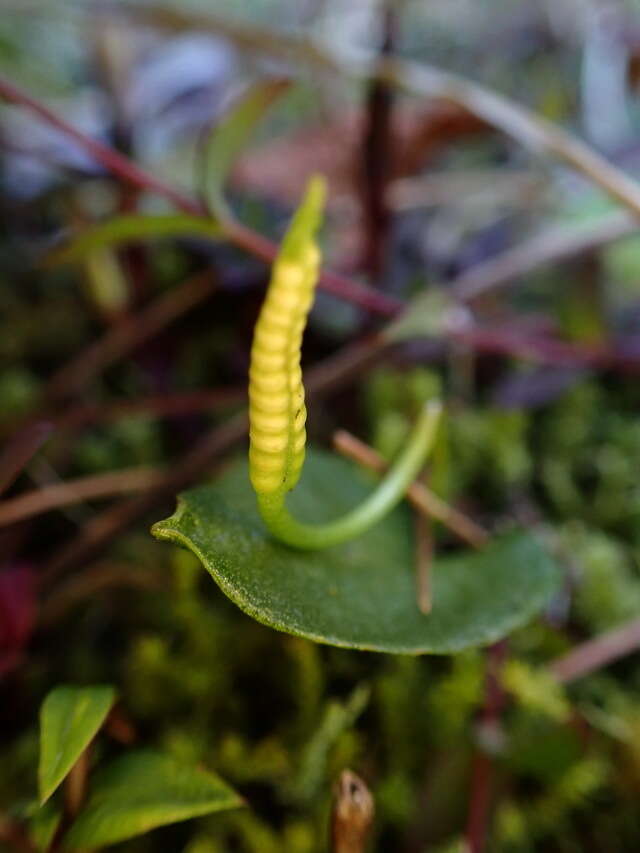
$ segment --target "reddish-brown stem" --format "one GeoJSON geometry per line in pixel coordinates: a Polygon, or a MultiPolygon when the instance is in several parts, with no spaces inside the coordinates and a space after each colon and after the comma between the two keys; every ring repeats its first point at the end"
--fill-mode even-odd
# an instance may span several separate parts
{"type": "Polygon", "coordinates": [[[87,501],[106,498],[127,493],[147,490],[163,479],[163,472],[150,468],[132,468],[92,475],[72,480],[60,482],[27,492],[9,500],[0,502],[0,528],[55,509],[87,501]]]}
{"type": "Polygon", "coordinates": [[[14,819],[0,814],[0,842],[9,845],[11,849],[19,853],[37,853],[37,849],[30,839],[24,827],[14,819]]]}
{"type": "MultiPolygon", "coordinates": [[[[83,133],[36,99],[6,79],[0,77],[0,97],[9,102],[29,109],[42,119],[68,136],[107,170],[122,180],[139,189],[153,192],[163,196],[184,212],[195,215],[208,215],[202,205],[184,193],[140,168],[135,163],[108,146],[83,133]]],[[[321,271],[320,285],[335,296],[358,305],[372,312],[385,316],[392,316],[403,306],[400,301],[377,293],[364,285],[336,273],[321,271]]],[[[278,247],[266,238],[243,225],[232,221],[222,221],[222,225],[228,239],[237,246],[270,263],[276,256],[278,247]]]]}
{"type": "Polygon", "coordinates": [[[25,427],[11,439],[0,456],[0,494],[8,489],[13,483],[27,464],[48,438],[54,426],[47,422],[38,422],[25,427]]]}
{"type": "MultiPolygon", "coordinates": [[[[482,853],[486,846],[492,804],[494,781],[494,762],[491,754],[486,747],[477,746],[472,765],[471,787],[465,836],[467,853],[482,853]]],[[[486,738],[496,737],[498,731],[501,713],[505,702],[505,694],[500,681],[500,670],[504,663],[507,652],[507,642],[503,640],[490,647],[486,652],[485,694],[479,724],[486,738]]]]}
{"type": "Polygon", "coordinates": [[[61,433],[67,430],[76,430],[91,424],[108,422],[140,414],[161,418],[169,418],[210,411],[218,411],[227,407],[237,406],[246,400],[246,389],[238,387],[223,387],[211,389],[199,389],[147,396],[134,399],[117,400],[95,404],[80,404],[66,412],[61,413],[54,421],[57,433],[61,433]]]}
{"type": "MultiPolygon", "coordinates": [[[[365,228],[364,267],[374,283],[378,283],[383,270],[391,213],[387,198],[387,188],[391,177],[393,92],[390,86],[380,79],[374,78],[369,82],[366,105],[366,117],[362,145],[363,178],[362,183],[362,205],[365,228]]],[[[396,11],[388,0],[382,12],[384,35],[380,51],[381,57],[392,54],[396,28],[396,11]]]]}
{"type": "Polygon", "coordinates": [[[58,115],[51,109],[5,78],[0,78],[0,96],[6,101],[29,110],[74,141],[98,163],[107,170],[139,189],[154,192],[165,197],[181,210],[196,215],[205,214],[204,208],[186,194],[143,170],[126,157],[107,145],[83,133],[58,115]]]}
{"type": "Polygon", "coordinates": [[[216,287],[210,271],[197,274],[161,296],[137,314],[112,327],[100,338],[57,372],[49,381],[45,391],[46,401],[54,401],[76,394],[94,377],[120,358],[156,334],[170,323],[209,297],[216,287]]]}

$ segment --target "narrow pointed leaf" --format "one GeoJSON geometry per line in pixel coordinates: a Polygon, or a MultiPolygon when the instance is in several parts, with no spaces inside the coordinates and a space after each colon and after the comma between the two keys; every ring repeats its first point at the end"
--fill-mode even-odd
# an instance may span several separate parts
{"type": "Polygon", "coordinates": [[[183,765],[169,756],[141,749],[117,759],[96,775],[88,802],[65,837],[64,848],[69,851],[98,848],[143,834],[157,827],[219,811],[237,808],[243,805],[243,800],[214,773],[183,765]]]}
{"type": "Polygon", "coordinates": [[[184,214],[169,214],[165,215],[126,215],[110,219],[103,223],[88,227],[67,243],[51,252],[46,259],[47,265],[72,263],[82,260],[97,249],[116,246],[144,240],[179,237],[192,235],[213,240],[219,238],[223,233],[221,228],[215,220],[204,216],[200,217],[184,214]]]}
{"type": "Polygon", "coordinates": [[[224,186],[233,163],[258,122],[272,103],[284,92],[288,85],[287,81],[277,79],[259,83],[252,87],[249,92],[239,99],[212,131],[206,147],[206,191],[211,210],[224,219],[232,218],[224,196],[224,186]]]}
{"type": "Polygon", "coordinates": [[[414,297],[401,313],[399,317],[386,326],[382,333],[386,341],[390,343],[397,343],[411,338],[432,337],[441,337],[451,326],[464,321],[466,308],[455,304],[450,295],[440,288],[432,288],[414,297]]]}
{"type": "Polygon", "coordinates": [[[40,802],[44,803],[63,780],[102,725],[115,699],[115,690],[109,686],[90,686],[84,687],[60,686],[50,692],[43,703],[40,714],[40,758],[38,776],[40,802]]]}
{"type": "MultiPolygon", "coordinates": [[[[313,552],[301,552],[276,543],[267,533],[255,508],[255,497],[249,483],[245,461],[231,467],[215,485],[200,487],[181,496],[175,516],[153,526],[154,535],[192,549],[221,588],[240,608],[259,621],[274,628],[332,645],[395,653],[451,653],[467,647],[492,643],[527,621],[547,603],[557,585],[560,569],[536,538],[522,531],[497,538],[481,552],[468,552],[435,558],[433,569],[433,612],[422,615],[416,604],[411,514],[402,506],[362,536],[343,545],[313,552]]],[[[308,456],[302,480],[290,496],[296,516],[307,521],[329,520],[359,503],[372,486],[352,465],[330,454],[313,450],[308,456]]]]}

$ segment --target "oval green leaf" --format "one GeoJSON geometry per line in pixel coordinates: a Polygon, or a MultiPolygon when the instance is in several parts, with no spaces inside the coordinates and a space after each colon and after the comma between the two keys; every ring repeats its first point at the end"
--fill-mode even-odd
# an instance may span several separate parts
{"type": "Polygon", "coordinates": [[[197,768],[185,766],[169,756],[146,750],[140,750],[128,754],[114,761],[98,774],[92,783],[90,799],[64,838],[64,850],[94,849],[138,836],[158,827],[223,810],[238,808],[244,804],[242,799],[214,773],[197,768]]]}
{"type": "MultiPolygon", "coordinates": [[[[392,653],[451,653],[464,648],[493,643],[527,621],[547,603],[559,580],[559,568],[535,537],[520,531],[496,539],[481,552],[468,552],[436,558],[433,567],[433,611],[426,616],[416,606],[411,514],[402,506],[367,533],[339,547],[312,552],[295,551],[272,540],[259,519],[245,461],[231,467],[215,485],[201,487],[180,496],[176,514],[152,527],[155,536],[191,548],[227,596],[249,615],[270,627],[331,645],[392,653]]],[[[339,515],[360,502],[372,486],[349,462],[325,452],[309,451],[301,481],[289,498],[299,519],[323,521],[339,515]]]]}
{"type": "Polygon", "coordinates": [[[40,757],[38,775],[40,802],[44,803],[63,780],[102,725],[115,699],[115,690],[109,686],[88,686],[84,687],[60,686],[51,691],[44,700],[40,713],[40,757]]]}

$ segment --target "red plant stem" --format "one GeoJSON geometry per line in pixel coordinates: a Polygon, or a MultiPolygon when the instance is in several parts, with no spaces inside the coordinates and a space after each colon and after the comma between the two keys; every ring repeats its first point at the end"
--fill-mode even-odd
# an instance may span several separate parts
{"type": "Polygon", "coordinates": [[[204,208],[179,190],[143,170],[126,157],[107,145],[88,136],[60,117],[51,109],[5,78],[0,78],[0,95],[5,101],[28,109],[73,140],[97,162],[110,172],[117,175],[128,183],[142,190],[149,190],[165,197],[183,211],[196,215],[205,215],[204,208]]]}
{"type": "MultiPolygon", "coordinates": [[[[46,122],[68,136],[107,170],[138,189],[151,191],[163,196],[184,212],[195,215],[208,215],[203,205],[169,184],[143,170],[132,161],[109,146],[81,132],[46,106],[6,79],[0,77],[0,97],[6,101],[29,109],[46,122]]],[[[372,312],[385,316],[393,316],[402,308],[402,301],[379,294],[366,286],[336,273],[321,271],[320,286],[340,298],[358,305],[372,312]]],[[[221,223],[229,240],[238,246],[269,263],[273,261],[279,248],[266,238],[239,223],[226,221],[221,223]]]]}
{"type": "MultiPolygon", "coordinates": [[[[323,269],[320,274],[319,284],[327,292],[331,293],[335,296],[357,305],[373,313],[388,317],[392,317],[399,313],[404,306],[402,301],[378,292],[369,287],[338,273],[323,269]]],[[[236,246],[243,248],[251,254],[269,263],[273,261],[277,253],[278,247],[265,237],[237,222],[223,223],[226,235],[236,246]]]]}
{"type": "Polygon", "coordinates": [[[480,352],[509,355],[547,364],[580,367],[613,368],[633,373],[640,371],[640,347],[637,352],[618,348],[596,345],[575,344],[545,335],[531,335],[520,329],[509,329],[501,327],[473,327],[453,330],[450,337],[480,352]]]}
{"type": "Polygon", "coordinates": [[[92,424],[109,422],[138,414],[142,414],[159,418],[170,418],[211,411],[217,411],[242,404],[246,398],[246,387],[221,387],[210,389],[198,389],[153,395],[132,399],[118,399],[102,404],[81,404],[60,414],[54,421],[57,432],[72,431],[92,424]]]}
{"type": "MultiPolygon", "coordinates": [[[[108,170],[133,186],[158,193],[174,203],[180,209],[190,214],[206,215],[202,205],[171,185],[153,176],[110,147],[82,133],[37,100],[10,82],[0,77],[0,97],[7,101],[27,108],[71,138],[108,170]]],[[[555,363],[569,363],[594,366],[615,366],[635,370],[640,363],[640,358],[616,352],[608,348],[586,348],[548,339],[524,339],[518,334],[510,335],[501,330],[471,329],[455,332],[456,336],[480,351],[498,352],[555,363]]],[[[325,270],[321,272],[320,283],[323,288],[337,296],[382,316],[394,316],[402,309],[403,303],[393,297],[385,295],[340,274],[325,270]]],[[[228,240],[268,263],[274,260],[278,247],[268,239],[237,222],[225,222],[223,224],[228,240]]]]}
{"type": "Polygon", "coordinates": [[[23,429],[13,438],[9,442],[0,457],[0,494],[8,489],[13,483],[27,464],[48,438],[54,426],[47,422],[34,423],[23,429]]]}
{"type": "MultiPolygon", "coordinates": [[[[466,848],[469,853],[482,853],[485,847],[488,831],[494,784],[494,763],[492,755],[481,747],[476,749],[472,766],[471,790],[466,827],[466,848]]],[[[489,735],[498,727],[502,710],[505,702],[505,694],[500,681],[500,670],[505,660],[507,652],[507,645],[505,639],[490,647],[486,653],[485,695],[479,723],[489,735]]]]}

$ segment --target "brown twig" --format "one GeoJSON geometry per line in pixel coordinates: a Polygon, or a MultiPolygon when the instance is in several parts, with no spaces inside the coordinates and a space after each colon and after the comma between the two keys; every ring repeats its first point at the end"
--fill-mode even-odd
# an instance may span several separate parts
{"type": "Polygon", "coordinates": [[[431,520],[421,512],[415,511],[414,518],[416,575],[416,599],[420,611],[426,615],[431,612],[433,603],[432,598],[431,573],[434,551],[434,544],[431,520]]]}
{"type": "Polygon", "coordinates": [[[640,619],[635,619],[620,627],[604,633],[590,640],[580,644],[569,652],[550,664],[550,671],[561,683],[566,684],[574,681],[613,663],[625,656],[640,650],[640,619]]]}
{"type": "Polygon", "coordinates": [[[0,842],[8,845],[17,853],[37,853],[37,848],[28,835],[25,828],[19,823],[10,817],[0,814],[0,842]]]}
{"type": "Polygon", "coordinates": [[[92,475],[49,485],[26,493],[0,503],[0,528],[55,509],[91,500],[102,499],[125,493],[148,490],[163,480],[165,473],[155,469],[139,467],[92,475]]]}
{"type": "Polygon", "coordinates": [[[29,425],[20,430],[9,442],[0,456],[0,495],[11,486],[28,463],[48,438],[54,428],[52,424],[47,422],[37,422],[29,425]]]}
{"type": "Polygon", "coordinates": [[[44,396],[47,401],[54,401],[78,393],[89,381],[127,353],[137,348],[171,323],[208,298],[216,288],[212,273],[208,271],[193,276],[161,296],[137,314],[108,329],[105,334],[55,373],[46,386],[44,396]]]}
{"type": "Polygon", "coordinates": [[[50,590],[41,603],[39,613],[38,626],[41,630],[55,623],[77,604],[113,588],[124,587],[142,589],[158,589],[162,586],[157,572],[143,571],[125,563],[122,564],[107,562],[93,565],[81,573],[72,575],[69,579],[50,590]]]}
{"type": "MultiPolygon", "coordinates": [[[[482,527],[455,508],[448,505],[426,487],[423,483],[416,481],[407,489],[407,498],[411,504],[428,518],[433,518],[437,520],[474,548],[481,548],[488,542],[489,534],[482,527]]],[[[378,473],[384,473],[388,466],[384,459],[373,449],[348,432],[341,429],[334,434],[333,443],[336,450],[346,457],[378,473]]]]}
{"type": "Polygon", "coordinates": [[[374,813],[374,800],[368,788],[362,779],[350,770],[343,770],[334,788],[330,830],[331,842],[331,853],[364,853],[368,837],[373,823],[374,813]]]}
{"type": "Polygon", "coordinates": [[[61,433],[67,430],[74,430],[96,423],[105,423],[139,414],[162,418],[169,418],[210,411],[217,411],[243,403],[246,398],[246,389],[238,387],[223,387],[212,389],[199,389],[162,394],[151,395],[134,399],[114,400],[105,403],[87,404],[80,404],[61,414],[54,420],[56,431],[61,433]]]}
{"type": "MultiPolygon", "coordinates": [[[[482,853],[486,845],[494,784],[494,761],[491,752],[486,745],[478,745],[472,763],[471,787],[466,828],[466,853],[482,853]]],[[[506,641],[502,640],[486,650],[485,694],[479,722],[482,733],[487,740],[494,739],[499,735],[500,718],[506,697],[500,681],[500,671],[505,661],[507,650],[506,641]]]]}

